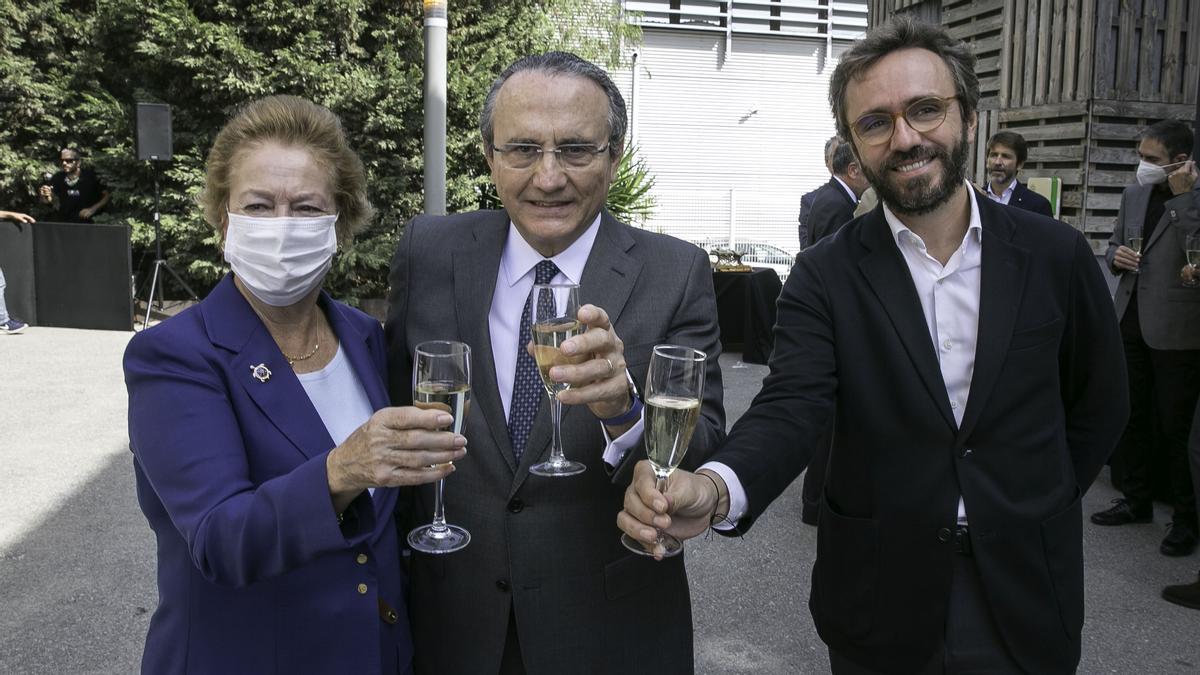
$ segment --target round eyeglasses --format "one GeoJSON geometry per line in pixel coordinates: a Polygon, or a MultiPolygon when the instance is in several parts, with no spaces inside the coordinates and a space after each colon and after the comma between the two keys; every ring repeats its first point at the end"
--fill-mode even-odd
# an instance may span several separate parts
{"type": "Polygon", "coordinates": [[[911,129],[920,133],[928,133],[940,127],[946,119],[950,103],[959,97],[955,95],[946,97],[926,97],[913,102],[900,113],[882,112],[873,112],[862,115],[850,126],[853,133],[864,143],[871,146],[880,145],[888,142],[894,134],[897,119],[902,117],[911,129]]]}

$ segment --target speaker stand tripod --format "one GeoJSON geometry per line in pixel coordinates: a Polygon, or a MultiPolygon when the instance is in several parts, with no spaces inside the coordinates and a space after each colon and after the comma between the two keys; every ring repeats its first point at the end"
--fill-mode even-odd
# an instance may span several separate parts
{"type": "Polygon", "coordinates": [[[153,222],[155,242],[155,257],[151,284],[146,302],[146,309],[142,326],[143,331],[147,326],[156,300],[154,291],[158,291],[157,303],[161,312],[163,308],[163,285],[159,283],[160,275],[163,269],[170,274],[176,281],[188,294],[191,300],[198,301],[198,296],[191,288],[169,264],[164,258],[162,251],[160,218],[159,187],[158,175],[156,172],[154,180],[154,201],[153,222]]]}

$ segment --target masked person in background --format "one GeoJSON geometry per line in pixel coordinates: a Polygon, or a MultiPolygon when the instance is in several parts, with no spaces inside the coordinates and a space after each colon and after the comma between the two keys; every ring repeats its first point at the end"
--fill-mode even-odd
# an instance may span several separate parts
{"type": "Polygon", "coordinates": [[[1197,546],[1197,514],[1189,468],[1187,447],[1190,425],[1200,391],[1200,304],[1191,290],[1181,287],[1179,272],[1185,261],[1185,214],[1194,207],[1190,193],[1197,181],[1189,159],[1194,135],[1186,123],[1176,120],[1163,120],[1143,131],[1137,149],[1140,161],[1137,171],[1138,185],[1125,188],[1106,256],[1111,270],[1120,280],[1113,300],[1121,328],[1129,380],[1131,416],[1116,452],[1115,470],[1123,496],[1108,509],[1091,515],[1091,522],[1105,527],[1152,521],[1152,498],[1149,465],[1151,456],[1164,455],[1169,478],[1169,500],[1174,516],[1159,551],[1166,556],[1187,556],[1197,546]],[[1160,430],[1163,447],[1154,453],[1155,427],[1160,430]]]}
{"type": "Polygon", "coordinates": [[[454,470],[449,462],[465,455],[464,438],[441,429],[451,422],[449,413],[387,406],[383,334],[378,321],[332,299],[320,289],[338,241],[346,242],[371,216],[362,163],[348,146],[340,121],[332,112],[299,97],[274,96],[247,104],[220,132],[209,155],[202,204],[206,220],[220,231],[231,271],[199,305],[133,337],[123,361],[129,397],[129,432],[140,505],[157,537],[159,605],[152,618],[141,667],[144,673],[223,672],[408,673],[412,652],[395,521],[396,487],[434,481],[454,470]]]}

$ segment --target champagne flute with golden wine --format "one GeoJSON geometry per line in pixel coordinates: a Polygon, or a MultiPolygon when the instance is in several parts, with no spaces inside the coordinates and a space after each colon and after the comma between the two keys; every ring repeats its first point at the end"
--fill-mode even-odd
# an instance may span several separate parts
{"type": "MultiPolygon", "coordinates": [[[[471,348],[464,343],[447,341],[422,342],[416,347],[413,371],[413,401],[416,408],[440,410],[452,414],[451,432],[460,433],[469,410],[471,382],[471,348]]],[[[416,528],[409,533],[408,542],[414,550],[432,554],[445,554],[460,550],[469,544],[471,537],[466,528],[446,523],[443,499],[444,479],[439,479],[434,486],[434,515],[431,523],[416,528]]]]}
{"type": "Polygon", "coordinates": [[[1200,231],[1186,235],[1185,242],[1185,250],[1187,262],[1191,270],[1191,278],[1181,284],[1185,287],[1192,288],[1200,287],[1200,231]]]}
{"type": "Polygon", "coordinates": [[[577,316],[579,310],[578,285],[569,284],[535,284],[529,298],[533,357],[536,362],[551,405],[553,437],[549,459],[530,468],[530,472],[538,476],[557,477],[573,476],[586,470],[586,464],[566,459],[562,442],[561,427],[562,405],[558,398],[559,393],[568,389],[569,384],[552,381],[549,371],[554,366],[580,363],[587,358],[583,355],[569,357],[562,353],[560,347],[563,342],[582,333],[584,329],[577,316]]]}
{"type": "MultiPolygon", "coordinates": [[[[672,345],[659,345],[654,348],[647,376],[643,440],[647,455],[657,480],[656,488],[665,495],[669,477],[684,457],[700,415],[706,369],[706,353],[692,348],[672,345]]],[[[655,549],[659,549],[664,558],[682,553],[682,543],[675,537],[660,531],[655,549]]],[[[641,555],[653,555],[655,550],[647,550],[640,542],[622,534],[622,543],[630,550],[641,555]]]]}

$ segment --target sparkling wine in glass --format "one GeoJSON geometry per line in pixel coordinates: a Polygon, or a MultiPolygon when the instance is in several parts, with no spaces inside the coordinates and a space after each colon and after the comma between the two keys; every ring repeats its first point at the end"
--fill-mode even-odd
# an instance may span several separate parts
{"type": "Polygon", "coordinates": [[[1129,240],[1129,247],[1136,253],[1140,255],[1142,251],[1143,241],[1143,237],[1139,235],[1140,236],[1130,237],[1129,240]]]}
{"type": "Polygon", "coordinates": [[[561,352],[560,346],[564,341],[583,332],[583,327],[577,319],[579,309],[578,286],[574,284],[535,284],[529,298],[533,354],[552,408],[552,444],[549,460],[530,467],[530,472],[538,476],[562,477],[580,474],[587,468],[583,463],[569,460],[565,456],[561,435],[561,423],[562,405],[558,398],[559,393],[569,388],[568,384],[555,382],[550,378],[549,371],[553,366],[580,363],[586,358],[582,355],[569,357],[561,352]]]}
{"type": "Polygon", "coordinates": [[[1188,234],[1185,239],[1185,247],[1187,262],[1191,269],[1191,279],[1182,283],[1183,287],[1194,288],[1200,287],[1200,232],[1196,233],[1188,234]]]}
{"type": "MultiPolygon", "coordinates": [[[[647,378],[645,413],[644,444],[648,458],[656,476],[658,490],[665,494],[669,477],[684,457],[699,418],[704,387],[706,354],[693,348],[670,345],[659,345],[654,348],[647,378]]],[[[682,543],[675,537],[659,531],[656,549],[660,546],[663,557],[675,556],[682,551],[682,543]]],[[[642,543],[624,534],[621,542],[630,550],[641,555],[653,555],[655,551],[646,549],[642,543]]]]}
{"type": "MultiPolygon", "coordinates": [[[[413,374],[413,406],[423,409],[437,409],[452,415],[451,432],[460,433],[470,406],[470,347],[462,342],[433,341],[421,343],[416,347],[413,374]]],[[[433,522],[413,529],[408,536],[408,542],[414,550],[432,554],[444,554],[460,550],[469,544],[471,536],[465,528],[446,523],[443,499],[444,479],[439,479],[434,488],[435,500],[433,522]]]]}

